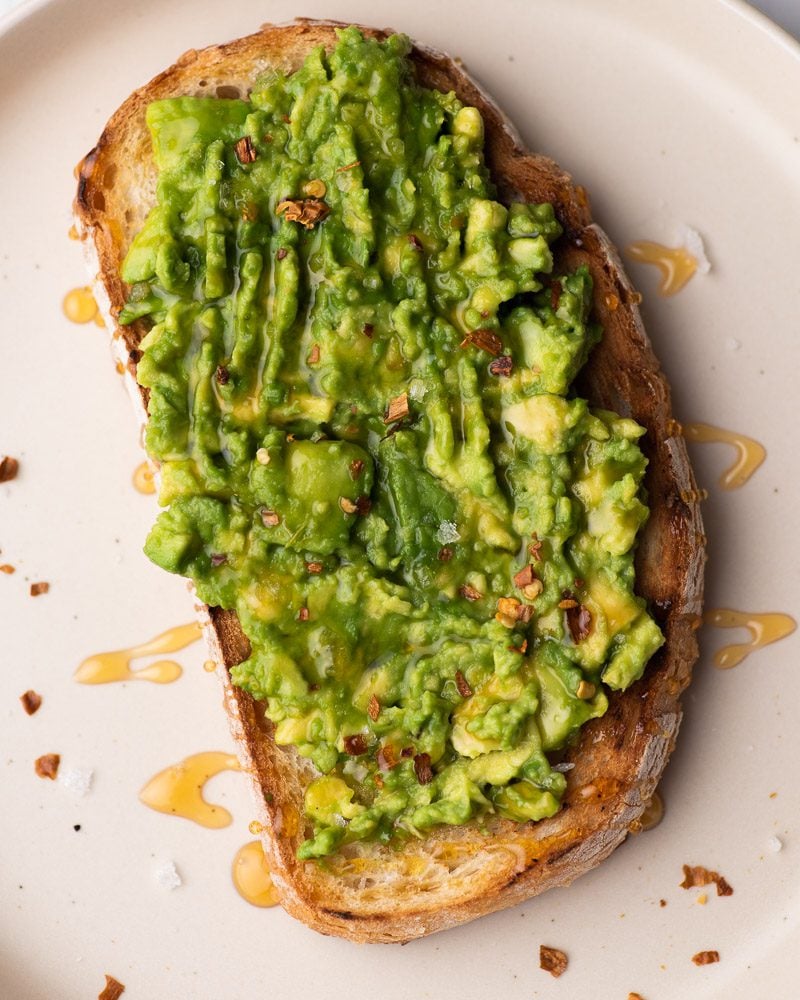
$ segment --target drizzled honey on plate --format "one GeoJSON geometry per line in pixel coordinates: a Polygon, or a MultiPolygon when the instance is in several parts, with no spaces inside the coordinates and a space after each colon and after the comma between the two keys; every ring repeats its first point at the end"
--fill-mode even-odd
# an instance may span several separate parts
{"type": "Polygon", "coordinates": [[[744,612],[727,609],[713,609],[706,612],[703,619],[706,624],[726,628],[744,628],[750,633],[750,641],[722,646],[714,655],[714,664],[721,669],[729,669],[738,665],[751,653],[788,636],[796,630],[797,623],[790,615],[781,613],[760,613],[744,612]]]}
{"type": "Polygon", "coordinates": [[[653,241],[642,240],[631,243],[626,249],[626,253],[632,260],[656,266],[662,275],[658,291],[661,296],[667,297],[673,295],[682,289],[696,272],[698,263],[696,257],[683,247],[668,247],[653,241]]]}
{"type": "Polygon", "coordinates": [[[76,670],[75,679],[82,684],[100,684],[131,680],[146,680],[160,684],[169,683],[181,677],[182,667],[172,660],[161,660],[135,670],[130,666],[133,660],[147,656],[175,652],[200,639],[201,633],[198,623],[190,623],[169,629],[143,644],[123,649],[96,654],[85,659],[76,670]]]}
{"type": "Polygon", "coordinates": [[[222,752],[210,751],[192,755],[156,774],[142,789],[139,794],[140,802],[157,811],[185,818],[207,828],[218,829],[230,825],[233,816],[224,807],[207,802],[203,796],[203,788],[209,779],[227,770],[240,770],[239,762],[234,755],[222,752]]]}
{"type": "Polygon", "coordinates": [[[65,295],[62,304],[62,309],[65,316],[69,321],[78,324],[89,323],[98,316],[98,307],[90,288],[85,286],[72,289],[65,295]]]}
{"type": "Polygon", "coordinates": [[[232,879],[237,892],[248,902],[257,907],[271,907],[279,904],[280,898],[272,879],[260,840],[255,840],[246,844],[237,851],[232,864],[232,879]]]}
{"type": "Polygon", "coordinates": [[[723,443],[733,446],[737,453],[735,462],[722,474],[719,480],[720,487],[727,490],[735,489],[744,485],[766,459],[766,449],[757,441],[745,435],[712,425],[700,422],[683,424],[682,431],[686,440],[695,443],[723,443]]]}
{"type": "Polygon", "coordinates": [[[156,486],[152,469],[147,461],[143,461],[135,470],[132,479],[134,487],[137,491],[143,494],[153,494],[156,490],[156,486]]]}

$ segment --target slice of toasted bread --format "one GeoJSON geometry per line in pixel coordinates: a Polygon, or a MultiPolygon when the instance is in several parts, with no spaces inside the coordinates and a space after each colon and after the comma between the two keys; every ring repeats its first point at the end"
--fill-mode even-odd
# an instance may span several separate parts
{"type": "MultiPolygon", "coordinates": [[[[650,601],[667,641],[648,666],[644,678],[624,693],[612,695],[608,714],[582,728],[579,744],[569,751],[568,788],[562,810],[551,819],[528,825],[499,820],[438,829],[400,851],[368,841],[350,844],[323,864],[297,861],[296,849],[305,836],[302,807],[304,789],[315,773],[312,765],[289,748],[276,746],[259,704],[229,682],[228,668],[246,658],[250,647],[233,612],[199,607],[207,640],[220,667],[233,731],[256,795],[265,851],[285,909],[315,929],[359,941],[407,941],[522,901],[553,886],[565,885],[600,862],[623,840],[651,796],[672,750],[681,718],[679,696],[688,683],[697,653],[695,633],[701,611],[704,545],[695,484],[682,439],[672,418],[669,389],[643,328],[634,292],[607,237],[592,221],[586,194],[553,161],[526,151],[498,108],[451,57],[417,46],[411,56],[420,84],[456,94],[484,114],[488,162],[503,200],[552,201],[566,234],[556,246],[557,269],[587,264],[594,278],[595,311],[605,334],[582,376],[580,388],[592,404],[633,417],[648,430],[642,446],[650,461],[646,483],[652,512],[637,553],[637,591],[650,601]]],[[[149,101],[176,95],[246,95],[256,76],[268,67],[295,70],[313,45],[333,46],[335,24],[301,20],[289,26],[264,26],[259,32],[227,44],[189,52],[123,103],[79,168],[75,215],[97,284],[97,296],[127,370],[141,421],[146,420],[146,394],[135,382],[138,345],[145,331],[141,326],[118,327],[115,320],[127,296],[119,265],[154,200],[156,173],[144,116],[149,101]]],[[[363,29],[368,36],[383,37],[387,32],[363,29]]]]}

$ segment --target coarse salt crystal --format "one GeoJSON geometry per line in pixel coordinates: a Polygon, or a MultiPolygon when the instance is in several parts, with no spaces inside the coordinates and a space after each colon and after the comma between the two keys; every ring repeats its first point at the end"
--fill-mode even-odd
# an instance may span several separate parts
{"type": "Polygon", "coordinates": [[[60,771],[57,780],[65,789],[80,797],[85,797],[91,789],[94,771],[90,769],[70,768],[65,770],[60,771]]]}
{"type": "Polygon", "coordinates": [[[564,773],[574,768],[575,764],[572,762],[563,762],[553,766],[552,770],[557,772],[564,773]]]}
{"type": "Polygon", "coordinates": [[[436,540],[443,544],[453,543],[459,541],[461,537],[456,524],[450,521],[443,521],[439,526],[436,535],[436,540]]]}
{"type": "Polygon", "coordinates": [[[155,875],[156,880],[160,887],[167,890],[174,890],[182,885],[182,879],[173,861],[167,861],[156,870],[155,875]]]}
{"type": "Polygon", "coordinates": [[[782,840],[778,836],[772,835],[769,839],[767,843],[769,848],[772,852],[777,853],[782,850],[783,844],[782,840]]]}

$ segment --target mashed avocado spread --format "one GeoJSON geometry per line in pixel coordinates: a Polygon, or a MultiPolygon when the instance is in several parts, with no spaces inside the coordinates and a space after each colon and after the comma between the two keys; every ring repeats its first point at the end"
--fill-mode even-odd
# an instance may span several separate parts
{"type": "Polygon", "coordinates": [[[499,204],[483,158],[483,122],[477,109],[415,83],[402,34],[379,43],[348,27],[330,54],[316,48],[292,76],[273,71],[257,80],[248,100],[188,97],[157,101],[146,110],[159,175],[156,203],[131,247],[121,275],[132,288],[120,321],[148,320],[137,377],[150,393],[146,449],[161,466],[160,515],[145,545],[154,563],[192,579],[203,602],[236,611],[253,653],[233,670],[233,680],[262,702],[279,744],[295,746],[320,772],[306,793],[305,811],[313,831],[299,849],[300,858],[323,857],[355,839],[404,837],[491,813],[518,821],[539,820],[558,812],[567,781],[549,762],[587,722],[607,711],[607,693],[635,682],[664,638],[634,591],[634,540],[647,515],[639,490],[646,462],[637,444],[643,428],[572,395],[569,386],[601,332],[589,319],[593,283],[586,269],[554,276],[551,246],[562,232],[550,204],[499,204]]]}

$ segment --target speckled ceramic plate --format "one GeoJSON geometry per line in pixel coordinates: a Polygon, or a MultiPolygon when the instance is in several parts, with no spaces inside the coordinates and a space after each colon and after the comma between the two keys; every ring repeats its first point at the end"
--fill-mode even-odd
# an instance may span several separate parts
{"type": "Polygon", "coordinates": [[[136,645],[192,618],[185,585],[148,564],[140,550],[156,504],[131,486],[132,473],[141,459],[133,417],[101,328],[68,323],[61,311],[65,292],[86,282],[79,248],[68,239],[74,168],[121,99],[182,52],[300,14],[393,26],[460,57],[505,108],[531,145],[554,156],[590,189],[598,218],[621,247],[640,237],[673,244],[686,223],[702,233],[713,268],[670,299],[657,296],[657,273],[638,263],[628,268],[642,291],[648,329],[673,385],[678,416],[745,433],[767,446],[767,461],[742,488],[722,492],[716,480],[735,455],[726,444],[694,447],[699,480],[708,489],[709,607],[793,613],[800,602],[798,534],[794,526],[800,236],[800,49],[759,16],[733,0],[552,0],[383,4],[364,0],[217,3],[210,0],[55,0],[28,6],[5,22],[0,41],[0,290],[0,452],[20,458],[20,477],[0,486],[0,562],[17,570],[0,576],[0,776],[0,996],[20,1000],[96,997],[108,972],[127,986],[125,997],[218,1000],[378,997],[384,1000],[556,999],[624,1000],[632,991],[649,1000],[690,997],[732,1000],[796,996],[795,947],[800,929],[800,805],[796,635],[752,654],[733,671],[714,668],[719,645],[747,636],[707,626],[677,750],[662,785],[667,814],[658,828],[630,839],[610,860],[570,888],[406,948],[354,945],[317,936],[276,909],[256,909],[234,893],[229,870],[253,816],[241,775],[229,771],[211,780],[206,795],[233,813],[232,825],[216,831],[149,810],[138,802],[138,790],[155,772],[195,752],[232,750],[217,685],[198,642],[177,653],[184,674],[174,683],[75,684],[74,669],[91,653],[136,645]],[[679,888],[684,863],[714,867],[734,886],[732,897],[679,888]],[[537,966],[540,943],[566,950],[570,968],[557,982],[537,966]],[[33,761],[49,751],[62,755],[60,781],[36,778],[33,761]],[[43,695],[42,708],[29,718],[17,699],[29,687],[43,695]],[[168,890],[156,874],[173,861],[184,884],[168,890]],[[718,949],[720,963],[698,968],[691,956],[718,949]],[[49,593],[30,597],[30,583],[49,581],[49,593]]]}

